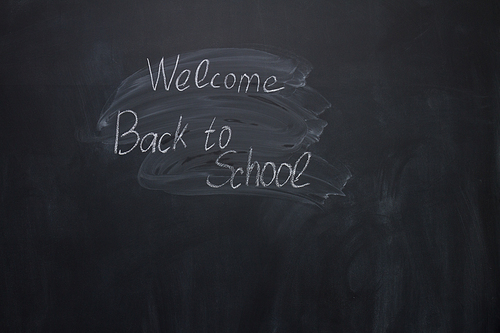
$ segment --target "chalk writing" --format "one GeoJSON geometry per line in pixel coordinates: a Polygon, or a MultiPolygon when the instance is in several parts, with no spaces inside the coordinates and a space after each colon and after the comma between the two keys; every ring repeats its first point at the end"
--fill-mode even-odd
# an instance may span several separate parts
{"type": "Polygon", "coordinates": [[[219,188],[225,185],[229,182],[232,189],[236,189],[243,183],[234,184],[234,180],[237,174],[245,175],[246,179],[245,185],[250,187],[250,180],[252,172],[256,167],[255,180],[255,185],[256,187],[260,186],[267,187],[273,184],[279,188],[284,186],[289,180],[292,188],[299,188],[310,185],[310,183],[305,183],[300,185],[296,184],[301,176],[304,172],[309,164],[311,156],[311,152],[305,152],[295,163],[293,169],[290,163],[281,163],[277,171],[276,168],[276,164],[270,161],[266,162],[261,169],[259,162],[255,161],[252,162],[252,148],[249,149],[248,156],[248,160],[245,170],[241,167],[235,168],[234,166],[227,164],[221,162],[222,158],[228,154],[235,154],[237,151],[231,150],[222,153],[215,162],[216,165],[222,168],[226,168],[230,170],[231,174],[229,178],[224,183],[217,185],[211,183],[209,174],[206,180],[207,185],[213,188],[219,188]],[[286,179],[282,182],[279,181],[279,177],[284,166],[288,169],[288,174],[286,179]],[[272,177],[266,184],[265,177],[265,172],[269,165],[272,170],[272,177]],[[297,173],[299,164],[305,156],[306,157],[306,161],[301,170],[297,173]]]}
{"type": "Polygon", "coordinates": [[[239,194],[281,197],[320,204],[330,195],[343,195],[342,189],[350,176],[349,170],[339,162],[334,166],[309,151],[309,146],[318,141],[326,124],[319,116],[331,104],[304,82],[312,68],[307,61],[289,54],[279,55],[253,49],[210,49],[181,54],[152,63],[147,57],[147,66],[123,81],[98,121],[96,139],[114,147],[114,153],[120,156],[142,152],[145,156],[138,174],[139,183],[146,188],[162,190],[173,194],[190,195],[239,194]]]}
{"type": "MultiPolygon", "coordinates": [[[[178,53],[174,66],[167,84],[167,76],[165,71],[164,58],[159,61],[158,68],[156,75],[156,80],[152,69],[150,60],[147,58],[148,67],[152,89],[156,92],[161,75],[163,78],[163,83],[165,91],[169,91],[176,73],[180,60],[180,56],[178,53]]],[[[241,74],[237,80],[235,73],[231,72],[224,75],[223,86],[226,90],[231,90],[238,81],[237,92],[240,93],[242,84],[246,81],[245,93],[248,93],[252,80],[256,77],[256,92],[258,92],[261,82],[259,73],[254,73],[250,76],[246,73],[241,74]]],[[[202,83],[207,77],[209,71],[210,59],[202,59],[199,63],[195,71],[193,82],[198,89],[206,88],[209,83],[212,88],[216,89],[221,88],[221,85],[215,85],[216,78],[221,75],[219,72],[213,74],[209,82],[202,83]],[[200,70],[204,68],[203,74],[200,78],[200,70]]],[[[191,69],[184,69],[177,77],[175,81],[175,87],[180,92],[190,88],[188,82],[191,76],[191,69]]],[[[284,86],[272,88],[278,81],[276,75],[269,75],[263,83],[262,88],[265,93],[271,93],[279,91],[285,88],[284,86]]]]}
{"type": "Polygon", "coordinates": [[[126,155],[139,145],[141,152],[145,153],[146,152],[151,151],[151,153],[155,153],[157,147],[159,152],[163,153],[167,153],[171,147],[175,151],[178,143],[181,142],[185,149],[187,146],[183,138],[188,125],[187,122],[181,130],[182,122],[182,114],[179,118],[173,141],[172,146],[168,147],[162,149],[161,145],[166,137],[171,137],[171,133],[167,132],[163,133],[158,140],[158,133],[150,132],[145,135],[141,138],[140,134],[135,130],[138,124],[138,118],[137,113],[131,110],[126,110],[124,111],[119,111],[117,115],[115,141],[114,150],[115,154],[126,155]],[[127,113],[133,114],[134,119],[134,123],[131,128],[120,135],[120,119],[122,115],[127,113]],[[132,147],[128,150],[124,152],[118,149],[119,143],[119,138],[123,137],[128,135],[135,135],[136,139],[132,147]],[[148,148],[144,148],[143,144],[148,141],[149,137],[151,137],[148,148]]]}

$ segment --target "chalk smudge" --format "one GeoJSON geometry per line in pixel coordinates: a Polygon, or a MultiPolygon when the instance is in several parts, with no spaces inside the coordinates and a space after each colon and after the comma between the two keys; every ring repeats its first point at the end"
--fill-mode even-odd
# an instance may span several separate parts
{"type": "MultiPolygon", "coordinates": [[[[327,123],[318,117],[323,111],[330,107],[330,103],[317,92],[306,85],[306,79],[312,68],[307,61],[291,55],[275,55],[264,51],[231,48],[201,50],[165,59],[164,63],[167,84],[177,62],[177,70],[169,90],[164,89],[162,77],[158,81],[155,91],[152,87],[158,77],[158,61],[151,60],[151,64],[124,80],[117,90],[110,105],[104,109],[98,122],[94,139],[115,146],[117,115],[125,110],[134,110],[138,119],[137,132],[144,134],[154,132],[160,135],[165,132],[172,133],[172,137],[165,136],[162,143],[167,147],[169,143],[165,138],[172,139],[180,117],[188,126],[183,137],[187,147],[178,144],[175,151],[148,153],[139,170],[138,178],[141,185],[147,188],[161,190],[174,194],[188,195],[241,194],[291,198],[304,202],[321,203],[330,195],[343,195],[342,190],[351,175],[346,167],[341,164],[334,166],[313,154],[307,168],[300,178],[300,183],[311,183],[307,186],[295,188],[288,184],[282,187],[272,186],[255,186],[255,171],[246,187],[246,174],[237,174],[233,183],[243,183],[236,190],[229,186],[213,188],[206,185],[207,175],[213,183],[223,184],[231,173],[227,170],[214,164],[220,154],[230,149],[236,152],[224,156],[224,164],[243,168],[247,167],[249,150],[252,149],[252,161],[258,161],[261,166],[271,160],[278,166],[285,161],[293,166],[295,162],[307,149],[310,145],[318,141],[327,123]],[[231,72],[238,80],[242,74],[258,73],[262,82],[266,77],[275,76],[276,81],[272,88],[285,87],[281,90],[270,93],[258,88],[256,79],[251,82],[247,92],[242,89],[238,92],[238,83],[231,89],[225,89],[224,76],[231,72]],[[202,59],[209,59],[209,66],[204,83],[214,82],[202,88],[197,88],[194,75],[202,59]],[[223,126],[230,126],[232,131],[231,141],[225,149],[220,149],[217,143],[219,132],[223,126]],[[175,88],[175,80],[184,69],[190,69],[189,87],[182,92],[175,88]],[[211,140],[216,146],[205,152],[206,131],[215,117],[214,132],[211,140]],[[216,72],[221,74],[213,77],[216,72]]],[[[119,124],[125,131],[133,126],[134,118],[123,114],[119,124]]],[[[120,137],[120,147],[131,147],[137,139],[134,135],[120,137]]],[[[204,66],[199,76],[205,72],[204,66]]]]}

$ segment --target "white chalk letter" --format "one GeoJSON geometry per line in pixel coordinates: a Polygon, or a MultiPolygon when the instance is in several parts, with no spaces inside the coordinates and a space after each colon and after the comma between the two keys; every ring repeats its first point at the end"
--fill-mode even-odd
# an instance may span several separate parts
{"type": "Polygon", "coordinates": [[[220,73],[215,73],[212,78],[210,82],[210,85],[214,88],[219,88],[222,86],[218,85],[216,85],[215,86],[214,81],[217,76],[220,76],[220,73]]]}
{"type": "Polygon", "coordinates": [[[245,91],[245,93],[247,93],[251,83],[251,81],[255,75],[256,79],[257,77],[257,85],[256,89],[257,93],[259,91],[260,79],[259,75],[256,73],[252,74],[252,75],[250,78],[246,73],[242,75],[241,75],[239,84],[238,89],[238,93],[240,92],[241,86],[244,78],[248,79],[247,80],[247,85],[245,91]]]}
{"type": "Polygon", "coordinates": [[[222,164],[219,160],[227,154],[231,153],[235,153],[237,152],[233,150],[229,150],[221,154],[216,160],[216,165],[220,167],[229,169],[231,172],[231,177],[230,177],[223,183],[219,185],[212,184],[209,179],[210,175],[208,175],[206,181],[207,185],[213,188],[219,188],[223,186],[233,179],[235,174],[234,167],[230,165],[223,163],[222,164]]]}
{"type": "Polygon", "coordinates": [[[207,151],[212,148],[215,144],[213,144],[208,147],[207,147],[209,139],[209,135],[214,132],[216,131],[212,129],[212,127],[216,119],[216,117],[214,117],[210,126],[208,130],[205,130],[206,135],[207,133],[205,144],[205,151],[207,151]]]}
{"type": "Polygon", "coordinates": [[[154,153],[156,150],[156,145],[158,134],[153,132],[151,132],[147,134],[141,139],[139,147],[142,152],[147,152],[150,148],[152,153],[154,153]],[[152,136],[152,139],[149,145],[146,149],[143,148],[143,144],[145,140],[148,136],[152,136]]]}
{"type": "Polygon", "coordinates": [[[115,154],[124,155],[132,151],[138,144],[140,140],[140,138],[139,134],[135,129],[138,123],[138,119],[137,115],[134,111],[130,110],[126,110],[124,111],[119,111],[117,117],[116,133],[115,138],[114,152],[115,154]],[[120,116],[125,113],[132,113],[135,119],[133,126],[126,132],[120,135],[119,134],[120,116]],[[120,137],[123,137],[129,134],[134,134],[136,135],[136,139],[135,143],[132,148],[125,152],[118,150],[118,142],[120,137]]]}
{"type": "Polygon", "coordinates": [[[257,167],[256,172],[255,186],[259,186],[260,165],[257,161],[251,162],[252,156],[252,147],[250,147],[248,156],[246,172],[246,186],[250,185],[249,184],[250,174],[251,176],[252,171],[255,166],[257,167]]]}
{"type": "Polygon", "coordinates": [[[173,144],[172,146],[173,150],[176,150],[177,141],[178,143],[180,140],[183,145],[185,149],[187,146],[183,139],[182,140],[182,136],[186,130],[188,125],[188,123],[187,123],[179,134],[180,129],[182,120],[182,115],[180,115],[177,128],[175,134],[173,144]]]}
{"type": "Polygon", "coordinates": [[[224,79],[224,84],[226,88],[226,89],[230,90],[231,89],[235,86],[236,82],[236,77],[234,73],[230,73],[226,75],[224,79]],[[232,85],[229,87],[227,83],[228,77],[231,76],[233,80],[232,85]]]}
{"type": "Polygon", "coordinates": [[[176,87],[179,92],[183,91],[189,88],[190,86],[191,85],[187,85],[191,72],[189,69],[184,69],[179,75],[176,80],[176,87]],[[180,79],[184,73],[187,73],[186,79],[181,83],[179,84],[180,79]]]}
{"type": "Polygon", "coordinates": [[[266,162],[263,166],[262,171],[260,175],[260,180],[261,184],[265,187],[267,187],[273,183],[276,177],[276,167],[274,163],[272,162],[266,162]],[[273,171],[272,178],[267,184],[264,179],[264,175],[266,168],[269,164],[272,168],[272,173],[273,171]]]}
{"type": "Polygon", "coordinates": [[[229,143],[231,139],[231,133],[232,135],[231,128],[228,126],[223,126],[219,136],[219,145],[220,149],[224,149],[229,143]],[[228,131],[228,137],[226,142],[223,146],[222,143],[222,138],[224,131],[228,131]]]}
{"type": "Polygon", "coordinates": [[[156,83],[154,83],[153,79],[153,75],[150,63],[149,58],[147,58],[148,65],[150,76],[152,87],[154,91],[156,91],[160,76],[162,73],[163,77],[164,87],[166,91],[169,91],[174,76],[177,68],[180,56],[179,54],[178,54],[174,68],[169,81],[168,85],[167,85],[165,72],[164,63],[164,58],[161,59],[159,63],[158,70],[157,78],[156,79],[156,83]]]}
{"type": "Polygon", "coordinates": [[[295,188],[299,188],[304,187],[310,185],[310,183],[307,183],[299,185],[295,184],[299,179],[299,178],[303,173],[307,167],[310,161],[311,156],[311,152],[306,152],[301,155],[301,156],[296,162],[293,169],[291,181],[291,185],[295,188]],[[296,175],[298,165],[301,160],[306,154],[307,156],[307,160],[303,168],[300,173],[296,175]]]}
{"type": "Polygon", "coordinates": [[[170,148],[171,147],[167,147],[167,148],[162,150],[161,145],[162,142],[164,137],[167,136],[171,137],[171,134],[167,132],[165,132],[160,138],[158,142],[158,150],[162,153],[166,153],[170,148]]]}
{"type": "Polygon", "coordinates": [[[196,70],[195,75],[195,83],[197,87],[198,88],[202,88],[208,85],[209,84],[208,82],[200,86],[200,82],[202,82],[206,77],[208,72],[209,64],[209,60],[207,59],[203,59],[199,64],[196,70]],[[205,71],[202,78],[200,79],[198,78],[200,69],[203,63],[206,63],[205,67],[205,71]]]}
{"type": "Polygon", "coordinates": [[[275,92],[281,90],[285,88],[284,86],[279,88],[269,90],[267,87],[272,86],[277,82],[277,79],[275,75],[268,77],[265,81],[263,85],[263,88],[264,92],[269,93],[275,92]],[[268,80],[272,78],[273,80],[273,82],[268,85],[268,80]]]}
{"type": "Polygon", "coordinates": [[[283,186],[289,181],[292,176],[293,172],[292,166],[290,164],[286,163],[281,163],[277,171],[276,178],[276,186],[279,188],[283,186]],[[279,177],[281,170],[283,166],[287,167],[289,170],[287,179],[282,183],[279,182],[279,177]]]}

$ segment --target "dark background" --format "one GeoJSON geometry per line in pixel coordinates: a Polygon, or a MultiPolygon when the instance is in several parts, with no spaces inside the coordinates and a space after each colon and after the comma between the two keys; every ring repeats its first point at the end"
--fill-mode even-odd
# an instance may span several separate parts
{"type": "Polygon", "coordinates": [[[407,0],[345,1],[82,1],[12,0],[0,6],[0,224],[0,332],[499,332],[499,304],[499,112],[500,6],[497,1],[415,1],[407,0]],[[79,134],[92,130],[105,103],[123,79],[147,65],[145,58],[158,59],[193,50],[218,47],[249,47],[254,46],[284,49],[306,58],[315,66],[307,82],[334,105],[320,117],[329,123],[312,153],[346,164],[353,176],[344,189],[346,196],[329,198],[322,209],[286,200],[238,196],[181,197],[141,188],[136,180],[141,153],[117,157],[108,146],[77,141],[79,134]]]}

